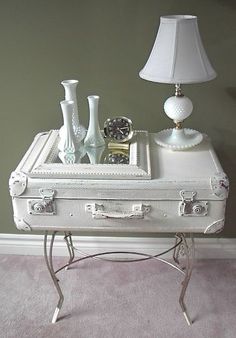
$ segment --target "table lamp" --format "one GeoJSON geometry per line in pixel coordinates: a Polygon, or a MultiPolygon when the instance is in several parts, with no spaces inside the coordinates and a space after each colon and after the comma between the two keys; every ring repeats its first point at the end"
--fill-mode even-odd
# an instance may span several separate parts
{"type": "Polygon", "coordinates": [[[167,116],[173,120],[176,128],[163,130],[156,134],[156,143],[162,146],[175,150],[180,150],[195,146],[201,142],[203,137],[202,134],[195,130],[181,127],[184,119],[191,115],[193,107],[191,100],[182,93],[181,88],[181,84],[199,83],[211,80],[216,77],[216,73],[210,64],[202,43],[198,28],[197,17],[190,15],[172,15],[170,16],[162,16],[160,19],[160,26],[150,55],[146,64],[139,74],[141,78],[154,82],[175,84],[175,95],[167,99],[164,104],[164,110],[167,116]]]}

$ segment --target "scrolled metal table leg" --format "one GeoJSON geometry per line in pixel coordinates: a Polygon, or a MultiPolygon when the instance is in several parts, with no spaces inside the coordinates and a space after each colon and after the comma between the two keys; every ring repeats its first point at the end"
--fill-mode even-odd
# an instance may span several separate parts
{"type": "Polygon", "coordinates": [[[75,256],[74,251],[74,249],[72,239],[72,234],[69,232],[65,232],[64,240],[65,240],[68,250],[69,254],[69,260],[66,267],[65,266],[65,270],[67,270],[72,262],[73,262],[75,256]]]}
{"type": "Polygon", "coordinates": [[[175,248],[174,247],[173,255],[173,259],[175,263],[179,265],[180,263],[179,264],[179,259],[180,245],[178,245],[177,244],[179,239],[180,237],[181,239],[181,235],[179,236],[178,232],[175,237],[176,238],[175,241],[175,245],[177,245],[175,248]]]}
{"type": "Polygon", "coordinates": [[[44,238],[44,253],[46,264],[52,279],[59,295],[59,300],[52,319],[52,323],[55,323],[57,321],[58,315],[64,301],[64,297],[61,289],[59,285],[59,281],[56,276],[56,274],[63,269],[69,267],[70,265],[85,259],[91,258],[95,258],[106,254],[123,253],[135,254],[141,255],[146,257],[142,259],[136,259],[133,261],[138,261],[153,258],[161,261],[168,264],[182,273],[185,277],[182,283],[182,289],[180,294],[179,301],[181,308],[188,325],[192,324],[191,320],[187,312],[187,309],[184,300],[185,295],[190,279],[193,267],[194,257],[194,240],[191,234],[191,245],[189,246],[187,242],[186,237],[184,233],[176,233],[176,241],[174,246],[166,251],[154,256],[141,253],[131,252],[106,252],[87,255],[81,258],[74,260],[75,256],[74,252],[74,248],[72,240],[72,234],[69,232],[65,232],[65,236],[64,238],[66,242],[69,254],[69,260],[67,264],[61,267],[55,271],[53,267],[53,261],[52,257],[53,247],[56,231],[52,233],[49,250],[49,254],[48,256],[47,243],[48,231],[46,231],[44,238]],[[160,258],[160,256],[172,250],[174,249],[173,257],[174,261],[179,265],[177,266],[165,260],[160,258]],[[178,266],[181,264],[179,263],[180,256],[185,256],[186,266],[184,270],[178,266]]]}
{"type": "Polygon", "coordinates": [[[56,323],[60,309],[61,309],[64,299],[64,297],[61,289],[59,285],[59,281],[56,276],[53,266],[52,254],[53,250],[53,246],[56,233],[56,231],[52,233],[50,244],[49,252],[49,256],[48,254],[47,243],[48,235],[48,231],[45,232],[44,241],[44,255],[47,267],[54,284],[57,290],[59,296],[59,300],[57,305],[52,319],[52,323],[56,323]]]}
{"type": "Polygon", "coordinates": [[[192,235],[191,236],[191,242],[190,247],[188,244],[186,239],[185,234],[181,234],[182,240],[183,240],[181,244],[183,252],[186,258],[186,264],[185,277],[182,283],[182,289],[180,294],[179,301],[183,314],[188,324],[189,325],[193,324],[187,312],[187,309],[184,300],[185,294],[190,280],[193,267],[194,259],[194,249],[195,251],[194,245],[194,241],[192,235]]]}

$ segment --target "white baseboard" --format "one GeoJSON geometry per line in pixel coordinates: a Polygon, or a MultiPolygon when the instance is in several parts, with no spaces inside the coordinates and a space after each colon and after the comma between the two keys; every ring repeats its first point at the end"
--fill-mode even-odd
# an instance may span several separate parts
{"type": "MultiPolygon", "coordinates": [[[[164,251],[171,247],[174,243],[174,239],[168,238],[154,238],[107,237],[75,236],[74,235],[73,240],[74,245],[82,251],[89,254],[97,252],[114,251],[131,251],[154,255],[164,251]]],[[[19,234],[0,234],[0,254],[33,255],[43,255],[43,235],[19,234]]],[[[229,239],[227,238],[195,238],[196,253],[196,257],[202,259],[236,259],[236,238],[229,239]]],[[[67,256],[68,254],[66,246],[63,237],[58,235],[55,240],[54,251],[54,256],[67,256]]],[[[166,257],[168,258],[168,253],[166,257]]]]}

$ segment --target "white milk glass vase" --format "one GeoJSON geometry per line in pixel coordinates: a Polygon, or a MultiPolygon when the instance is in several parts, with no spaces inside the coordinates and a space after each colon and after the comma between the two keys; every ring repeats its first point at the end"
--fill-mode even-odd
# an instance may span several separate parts
{"type": "Polygon", "coordinates": [[[89,157],[90,164],[100,164],[101,162],[102,156],[105,149],[105,145],[98,147],[86,147],[88,157],[89,157]]]}
{"type": "Polygon", "coordinates": [[[84,141],[84,144],[87,148],[87,146],[92,147],[100,147],[106,144],[100,130],[98,116],[98,110],[99,96],[93,95],[87,97],[89,106],[90,117],[89,121],[89,125],[86,137],[84,141]]]}
{"type": "Polygon", "coordinates": [[[60,102],[61,107],[63,116],[64,128],[63,132],[63,136],[60,140],[58,145],[58,149],[62,152],[67,153],[75,153],[76,149],[76,141],[73,129],[72,123],[74,108],[74,102],[72,101],[65,100],[60,102]]]}
{"type": "Polygon", "coordinates": [[[72,119],[72,123],[74,134],[76,139],[76,143],[80,143],[84,138],[86,134],[86,131],[83,125],[80,124],[79,120],[78,107],[76,91],[79,80],[64,80],[60,83],[63,85],[65,92],[65,100],[74,102],[74,110],[72,119]]]}

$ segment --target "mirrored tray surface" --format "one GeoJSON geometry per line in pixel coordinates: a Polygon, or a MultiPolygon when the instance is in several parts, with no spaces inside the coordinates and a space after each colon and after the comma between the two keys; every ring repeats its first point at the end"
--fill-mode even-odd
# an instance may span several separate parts
{"type": "Polygon", "coordinates": [[[44,143],[41,139],[42,148],[37,159],[29,172],[31,177],[47,177],[76,178],[99,179],[151,179],[151,172],[149,146],[149,139],[147,131],[136,131],[132,139],[129,144],[124,144],[116,145],[106,142],[105,146],[96,148],[92,147],[85,147],[81,144],[74,154],[65,153],[58,151],[58,143],[60,139],[58,130],[53,130],[43,135],[44,143]]]}

